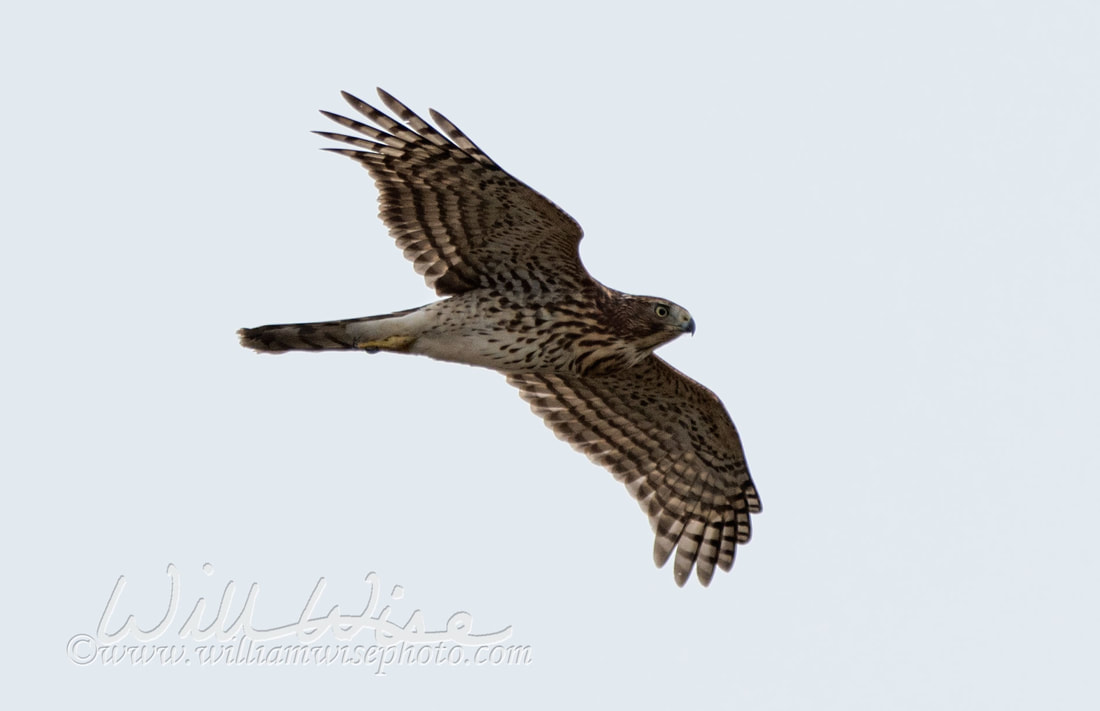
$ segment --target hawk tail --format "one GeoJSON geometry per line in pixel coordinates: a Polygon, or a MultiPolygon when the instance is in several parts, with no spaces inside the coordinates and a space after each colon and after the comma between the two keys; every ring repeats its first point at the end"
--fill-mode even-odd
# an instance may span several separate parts
{"type": "Polygon", "coordinates": [[[345,350],[355,348],[354,339],[348,335],[345,321],[276,325],[267,325],[254,328],[242,328],[237,331],[241,345],[259,352],[278,353],[294,350],[345,350]]]}
{"type": "Polygon", "coordinates": [[[255,328],[242,328],[237,331],[242,346],[262,353],[280,353],[291,351],[350,350],[365,350],[369,352],[380,350],[402,351],[407,349],[416,338],[402,334],[399,329],[391,327],[399,318],[415,310],[416,309],[369,317],[320,322],[260,326],[255,328]]]}

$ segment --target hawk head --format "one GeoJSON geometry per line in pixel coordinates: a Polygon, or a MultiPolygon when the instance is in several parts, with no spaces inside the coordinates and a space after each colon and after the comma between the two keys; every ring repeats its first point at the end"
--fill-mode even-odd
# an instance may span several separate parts
{"type": "Polygon", "coordinates": [[[695,333],[695,323],[689,312],[681,306],[662,298],[643,296],[624,295],[613,310],[612,326],[623,338],[640,350],[648,352],[672,340],[686,332],[695,333]]]}

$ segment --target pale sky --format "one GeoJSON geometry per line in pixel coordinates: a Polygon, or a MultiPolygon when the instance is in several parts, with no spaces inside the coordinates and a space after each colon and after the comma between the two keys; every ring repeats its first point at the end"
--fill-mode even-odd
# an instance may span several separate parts
{"type": "Polygon", "coordinates": [[[4,336],[5,611],[12,622],[2,650],[8,694],[46,707],[187,708],[239,705],[274,708],[631,706],[760,709],[1096,708],[1098,670],[1100,351],[1100,5],[1088,2],[822,2],[629,4],[382,3],[326,3],[26,4],[0,12],[4,131],[1,135],[4,336]],[[371,99],[380,85],[421,113],[439,108],[504,168],[545,194],[583,224],[582,258],[596,279],[626,291],[664,296],[692,310],[699,331],[662,349],[662,356],[719,394],[739,427],[764,508],[731,573],[677,589],[670,568],[653,568],[649,522],[619,482],[553,437],[497,373],[409,357],[336,353],[260,357],[237,346],[237,327],[385,313],[434,299],[385,233],[369,176],[348,160],[325,154],[311,130],[332,128],[317,109],[344,111],[341,88],[371,99]],[[180,579],[175,627],[154,644],[183,645],[177,630],[202,595],[209,622],[228,581],[235,581],[234,616],[256,582],[255,627],[295,623],[322,576],[326,586],[315,613],[363,611],[373,571],[396,622],[419,608],[430,630],[467,611],[475,634],[511,628],[508,644],[529,647],[531,664],[508,666],[281,666],[75,664],[67,644],[95,631],[119,576],[126,582],[110,626],[154,627],[169,605],[169,564],[180,579]]]}

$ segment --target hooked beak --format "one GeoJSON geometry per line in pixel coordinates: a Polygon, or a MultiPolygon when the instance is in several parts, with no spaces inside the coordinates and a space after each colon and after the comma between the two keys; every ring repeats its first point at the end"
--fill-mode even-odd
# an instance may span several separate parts
{"type": "Polygon", "coordinates": [[[684,331],[688,332],[692,335],[695,335],[696,325],[694,319],[690,318],[683,328],[684,331]]]}

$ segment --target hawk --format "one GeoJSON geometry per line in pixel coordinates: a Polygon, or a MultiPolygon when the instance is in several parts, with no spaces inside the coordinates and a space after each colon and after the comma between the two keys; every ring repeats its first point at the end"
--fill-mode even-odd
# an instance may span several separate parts
{"type": "Polygon", "coordinates": [[[556,435],[610,471],[637,500],[655,529],[654,560],[661,568],[675,552],[674,579],[682,587],[694,567],[703,586],[710,583],[716,567],[731,570],[737,545],[750,541],[750,514],[762,511],[760,499],[749,473],[738,434],[719,397],[654,355],[653,350],[685,333],[695,333],[695,322],[686,309],[666,299],[622,293],[604,286],[589,275],[579,257],[580,226],[555,204],[502,169],[448,119],[431,109],[435,128],[380,88],[380,100],[400,121],[344,91],[343,98],[373,125],[323,110],[322,114],[356,135],[317,131],[342,146],[325,149],[351,158],[367,170],[379,189],[380,216],[405,256],[442,299],[414,309],[354,319],[239,329],[240,344],[260,352],[351,350],[416,354],[500,371],[556,435]]]}

